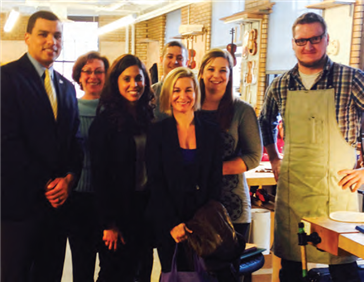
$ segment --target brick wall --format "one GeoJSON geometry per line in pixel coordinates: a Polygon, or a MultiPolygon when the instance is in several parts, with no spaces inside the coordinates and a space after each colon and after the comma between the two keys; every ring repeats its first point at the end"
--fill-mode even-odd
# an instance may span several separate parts
{"type": "Polygon", "coordinates": [[[164,44],[165,35],[166,15],[164,15],[148,20],[148,38],[154,40],[158,40],[161,44],[162,45],[161,49],[163,48],[164,44]]]}
{"type": "Polygon", "coordinates": [[[139,59],[145,63],[147,59],[147,47],[148,49],[147,43],[142,43],[143,39],[149,38],[148,37],[148,21],[142,21],[144,22],[137,23],[135,26],[135,55],[140,58],[139,59]]]}
{"type": "MultiPolygon", "coordinates": [[[[266,86],[266,61],[267,51],[268,33],[269,15],[264,15],[263,20],[262,18],[260,29],[261,27],[260,33],[259,31],[260,37],[260,47],[259,62],[257,82],[257,94],[256,92],[257,97],[255,109],[257,115],[259,115],[263,105],[266,86]]],[[[258,6],[269,3],[271,2],[268,0],[245,0],[245,10],[252,9],[258,6]]]]}
{"type": "Polygon", "coordinates": [[[360,0],[356,2],[354,7],[353,30],[352,38],[352,42],[350,56],[350,65],[353,67],[360,68],[364,69],[364,32],[364,0],[360,0]]]}
{"type": "Polygon", "coordinates": [[[259,115],[263,105],[264,101],[265,92],[266,86],[266,61],[267,53],[268,31],[268,25],[269,15],[265,15],[262,21],[261,20],[260,43],[260,53],[258,73],[257,85],[258,83],[257,92],[257,100],[255,110],[257,115],[259,115]]]}
{"type": "Polygon", "coordinates": [[[211,28],[212,8],[212,1],[203,2],[192,4],[181,9],[181,24],[202,24],[206,30],[205,39],[205,49],[207,52],[210,48],[211,42],[211,28]]]}
{"type": "Polygon", "coordinates": [[[0,16],[0,36],[1,40],[24,40],[24,36],[26,31],[27,21],[28,23],[29,16],[23,16],[21,15],[18,19],[14,27],[11,32],[6,32],[5,33],[3,29],[8,15],[5,13],[1,13],[0,16]]]}
{"type": "MultiPolygon", "coordinates": [[[[111,42],[109,41],[124,42],[125,40],[125,27],[123,27],[107,33],[106,33],[100,36],[99,39],[101,41],[106,41],[111,42]]],[[[99,19],[99,27],[101,27],[107,24],[117,20],[121,18],[120,16],[100,16],[99,19]]]]}
{"type": "MultiPolygon", "coordinates": [[[[148,42],[145,40],[155,40],[159,42],[160,54],[162,50],[164,45],[165,30],[166,20],[166,15],[162,15],[152,19],[135,24],[135,55],[139,57],[146,64],[148,53],[148,42]]],[[[158,73],[160,77],[162,69],[158,63],[158,73]]],[[[130,33],[130,40],[131,38],[131,31],[130,33]]],[[[130,53],[131,51],[131,45],[130,47],[130,53]]]]}
{"type": "MultiPolygon", "coordinates": [[[[162,54],[162,52],[165,42],[165,35],[166,19],[166,15],[163,15],[158,17],[148,20],[148,38],[152,40],[155,40],[159,42],[159,54],[162,54]]],[[[162,73],[162,67],[158,59],[158,74],[160,80],[162,73]]]]}
{"type": "MultiPolygon", "coordinates": [[[[245,0],[245,10],[254,8],[254,7],[262,5],[267,3],[271,3],[270,2],[269,0],[245,0]]],[[[276,1],[271,1],[274,2],[276,1]]]]}

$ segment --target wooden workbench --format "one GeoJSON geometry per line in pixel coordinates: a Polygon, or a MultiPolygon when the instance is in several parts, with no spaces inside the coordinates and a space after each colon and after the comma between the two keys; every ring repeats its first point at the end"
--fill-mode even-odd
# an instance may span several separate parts
{"type": "Polygon", "coordinates": [[[345,255],[349,253],[364,259],[364,234],[356,230],[355,227],[362,223],[352,223],[338,222],[330,219],[326,217],[317,217],[305,218],[305,216],[302,220],[305,224],[305,233],[310,234],[313,232],[317,232],[321,239],[323,241],[315,246],[320,249],[335,255],[345,255]]]}
{"type": "MultiPolygon", "coordinates": [[[[275,180],[274,175],[271,171],[271,166],[270,162],[261,162],[258,167],[249,171],[245,172],[245,176],[249,187],[252,186],[259,186],[260,188],[263,186],[268,186],[277,185],[275,180]]],[[[280,259],[272,254],[272,275],[271,282],[279,282],[280,259]]],[[[274,222],[274,204],[269,203],[264,205],[258,206],[260,208],[266,208],[271,211],[271,235],[270,239],[271,239],[270,245],[272,245],[273,240],[274,222]]]]}
{"type": "Polygon", "coordinates": [[[248,184],[248,186],[265,186],[276,185],[276,182],[274,178],[274,174],[271,172],[265,172],[270,169],[271,169],[271,165],[270,162],[261,162],[259,166],[256,168],[245,172],[245,176],[248,184]]]}

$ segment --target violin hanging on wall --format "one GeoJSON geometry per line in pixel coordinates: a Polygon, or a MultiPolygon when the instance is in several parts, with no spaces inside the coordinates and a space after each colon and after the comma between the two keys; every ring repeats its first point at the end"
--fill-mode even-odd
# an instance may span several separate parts
{"type": "Polygon", "coordinates": [[[251,29],[249,33],[248,51],[250,55],[255,55],[257,52],[257,44],[256,39],[257,41],[257,36],[258,32],[257,29],[251,29]]]}
{"type": "Polygon", "coordinates": [[[231,43],[226,46],[227,51],[232,55],[233,60],[233,64],[235,67],[237,63],[235,55],[236,49],[237,51],[237,46],[233,43],[234,39],[234,35],[235,31],[233,27],[230,31],[230,33],[232,36],[231,43]]]}
{"type": "Polygon", "coordinates": [[[249,52],[248,48],[249,38],[249,31],[247,30],[246,29],[244,35],[243,39],[242,52],[242,57],[243,59],[247,59],[248,57],[249,52]]]}
{"type": "MultiPolygon", "coordinates": [[[[188,49],[188,55],[187,67],[191,69],[194,69],[196,66],[196,61],[194,59],[195,55],[196,57],[196,52],[193,48],[193,36],[191,39],[191,49],[188,49]]],[[[188,38],[187,40],[189,40],[188,38]]],[[[188,46],[186,47],[188,48],[188,46]]]]}

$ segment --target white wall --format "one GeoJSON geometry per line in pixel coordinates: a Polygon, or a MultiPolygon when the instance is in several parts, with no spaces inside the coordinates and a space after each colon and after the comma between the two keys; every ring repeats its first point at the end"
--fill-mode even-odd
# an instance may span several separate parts
{"type": "Polygon", "coordinates": [[[327,50],[330,50],[338,41],[338,52],[336,55],[332,54],[328,54],[333,61],[347,65],[351,64],[350,63],[350,54],[352,34],[353,14],[353,5],[345,5],[334,8],[324,10],[324,17],[328,27],[328,32],[330,39],[330,43],[327,50]]]}
{"type": "Polygon", "coordinates": [[[123,54],[125,54],[125,42],[121,42],[109,41],[111,42],[105,41],[100,41],[99,46],[100,54],[107,57],[111,65],[116,58],[123,54]]]}
{"type": "Polygon", "coordinates": [[[1,40],[0,43],[0,63],[1,65],[18,59],[26,52],[27,52],[27,46],[23,40],[15,41],[17,40],[1,40]]]}
{"type": "Polygon", "coordinates": [[[158,64],[160,61],[160,52],[159,43],[158,41],[148,42],[147,53],[147,62],[145,62],[145,64],[148,71],[152,66],[155,62],[156,63],[158,64]]]}
{"type": "Polygon", "coordinates": [[[166,19],[165,38],[165,43],[175,40],[181,41],[180,40],[172,38],[179,35],[179,27],[181,24],[181,10],[179,9],[166,14],[166,19]]]}
{"type": "MultiPolygon", "coordinates": [[[[212,14],[211,37],[211,48],[225,48],[231,41],[231,37],[230,32],[231,28],[239,27],[239,24],[226,24],[219,19],[225,17],[244,10],[245,2],[244,0],[237,0],[235,1],[212,1],[212,14]]],[[[236,44],[241,44],[240,36],[240,29],[238,28],[236,36],[236,44]]]]}
{"type": "Polygon", "coordinates": [[[266,71],[283,71],[291,69],[295,65],[297,61],[294,55],[291,42],[292,38],[292,33],[291,29],[294,22],[301,14],[308,12],[314,12],[321,15],[321,10],[313,9],[308,9],[304,7],[310,4],[320,2],[318,1],[302,0],[298,1],[276,0],[276,4],[273,7],[273,12],[269,15],[268,36],[268,45],[266,67],[266,71]]]}

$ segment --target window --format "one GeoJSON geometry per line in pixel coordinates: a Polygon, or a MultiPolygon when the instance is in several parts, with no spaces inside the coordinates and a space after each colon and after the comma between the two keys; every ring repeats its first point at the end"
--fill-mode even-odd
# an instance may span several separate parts
{"type": "Polygon", "coordinates": [[[56,70],[68,79],[75,84],[75,86],[77,97],[81,97],[83,93],[78,84],[73,81],[72,76],[72,69],[75,62],[79,56],[84,54],[90,51],[98,51],[98,37],[96,32],[98,27],[98,22],[78,22],[69,22],[63,23],[63,48],[61,53],[59,57],[54,64],[54,69],[56,70]]]}

